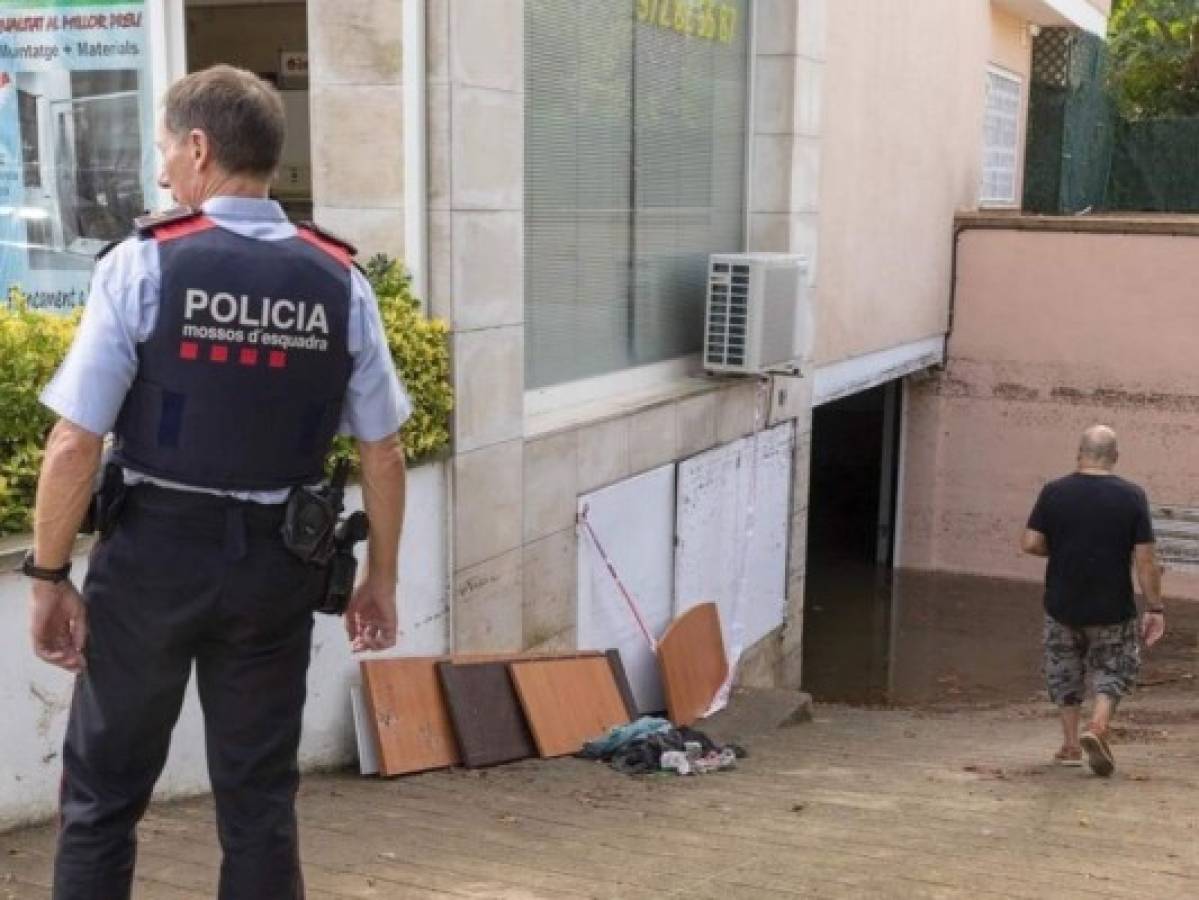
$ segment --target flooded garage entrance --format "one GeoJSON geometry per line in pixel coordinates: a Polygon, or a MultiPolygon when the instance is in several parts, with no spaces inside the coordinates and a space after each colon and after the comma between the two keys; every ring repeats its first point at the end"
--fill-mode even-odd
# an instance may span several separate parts
{"type": "MultiPolygon", "coordinates": [[[[818,701],[873,705],[909,705],[922,706],[996,704],[1044,698],[1041,669],[1042,589],[1036,582],[892,569],[899,409],[898,385],[889,385],[815,409],[813,421],[803,653],[803,687],[818,701]]],[[[1194,690],[1199,645],[1199,603],[1169,599],[1169,571],[1164,579],[1168,610],[1166,639],[1144,655],[1141,684],[1147,687],[1171,686],[1194,690]]],[[[1023,521],[1012,521],[1012,541],[1017,541],[1023,521]]]]}
{"type": "Polygon", "coordinates": [[[816,408],[813,413],[807,568],[804,617],[803,685],[817,700],[883,701],[888,692],[892,616],[891,574],[900,404],[899,382],[895,382],[816,408]]]}

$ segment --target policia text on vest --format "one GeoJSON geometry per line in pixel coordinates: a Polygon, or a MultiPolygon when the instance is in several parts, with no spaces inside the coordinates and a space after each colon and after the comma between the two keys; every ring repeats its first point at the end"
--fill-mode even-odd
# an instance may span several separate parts
{"type": "Polygon", "coordinates": [[[328,319],[324,304],[265,297],[256,299],[244,294],[238,296],[225,292],[210,293],[191,287],[186,293],[182,337],[326,352],[328,348],[328,319]],[[193,324],[194,319],[207,320],[217,324],[193,324]],[[293,332],[277,335],[276,331],[293,332]]]}

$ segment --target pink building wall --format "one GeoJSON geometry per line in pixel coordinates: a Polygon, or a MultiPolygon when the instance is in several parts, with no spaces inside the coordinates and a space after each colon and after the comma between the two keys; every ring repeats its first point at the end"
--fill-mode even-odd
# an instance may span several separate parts
{"type": "MultiPolygon", "coordinates": [[[[1096,421],[1112,425],[1120,437],[1121,459],[1116,471],[1144,486],[1153,504],[1199,508],[1199,222],[1179,219],[1095,220],[967,217],[959,221],[954,313],[945,372],[908,385],[899,556],[902,567],[1040,580],[1044,563],[1021,555],[1016,544],[1040,485],[1073,468],[1079,432],[1096,421]]],[[[1199,571],[1166,567],[1165,594],[1199,599],[1199,571]]]]}

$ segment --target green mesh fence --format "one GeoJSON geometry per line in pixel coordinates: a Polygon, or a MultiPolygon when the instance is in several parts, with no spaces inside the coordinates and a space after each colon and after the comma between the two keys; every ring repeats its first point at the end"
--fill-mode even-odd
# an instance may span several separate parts
{"type": "Polygon", "coordinates": [[[1023,198],[1025,211],[1046,214],[1072,214],[1087,210],[1097,211],[1199,213],[1199,117],[1123,121],[1107,93],[1107,50],[1102,38],[1068,29],[1047,28],[1034,41],[1023,198]]]}
{"type": "Polygon", "coordinates": [[[1199,118],[1190,117],[1123,122],[1118,125],[1107,194],[1106,208],[1115,211],[1151,211],[1185,213],[1199,212],[1199,168],[1195,165],[1199,157],[1199,118]]]}
{"type": "Polygon", "coordinates": [[[1071,214],[1087,209],[1104,208],[1116,134],[1116,112],[1105,90],[1107,52],[1103,40],[1093,35],[1062,28],[1044,29],[1034,42],[1023,202],[1026,211],[1049,214],[1071,214]]]}

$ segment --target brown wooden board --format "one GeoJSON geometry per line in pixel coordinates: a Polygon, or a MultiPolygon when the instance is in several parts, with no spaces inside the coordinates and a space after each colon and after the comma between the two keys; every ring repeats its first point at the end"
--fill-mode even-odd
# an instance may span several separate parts
{"type": "Polygon", "coordinates": [[[457,744],[443,698],[435,667],[441,658],[437,657],[370,659],[361,663],[365,699],[374,728],[381,775],[396,775],[455,765],[460,761],[457,744]]]}
{"type": "Polygon", "coordinates": [[[611,668],[615,683],[624,703],[630,721],[637,718],[638,711],[636,701],[633,693],[618,649],[612,648],[605,653],[611,668]]]}
{"type": "Polygon", "coordinates": [[[616,683],[611,663],[606,656],[542,661],[516,661],[509,666],[517,693],[542,757],[560,756],[578,752],[586,741],[602,736],[609,728],[630,722],[630,715],[616,683]]]}
{"type": "Polygon", "coordinates": [[[678,727],[690,726],[706,712],[728,673],[728,664],[723,643],[718,609],[715,603],[704,603],[690,609],[672,623],[658,644],[657,657],[667,704],[668,717],[678,727]]]}
{"type": "Polygon", "coordinates": [[[536,752],[521,706],[514,691],[506,662],[441,662],[436,666],[463,763],[472,768],[493,765],[533,756],[536,752]]]}

